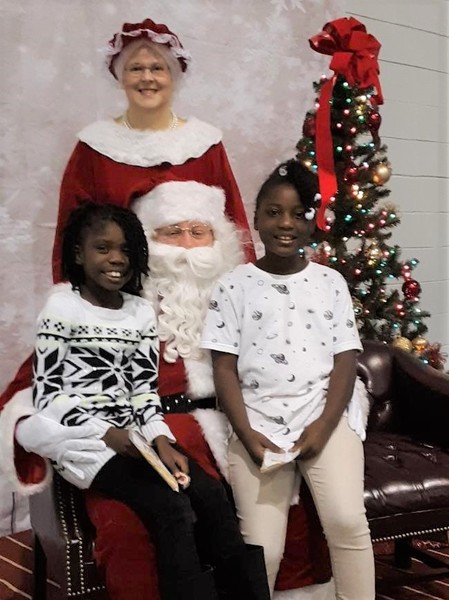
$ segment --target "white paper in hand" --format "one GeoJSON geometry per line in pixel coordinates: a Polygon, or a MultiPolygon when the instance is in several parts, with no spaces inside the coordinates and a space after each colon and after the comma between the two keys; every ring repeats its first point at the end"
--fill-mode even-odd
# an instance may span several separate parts
{"type": "Polygon", "coordinates": [[[264,455],[263,462],[260,468],[260,472],[265,472],[273,470],[278,468],[296,459],[300,455],[300,450],[294,451],[296,452],[285,451],[278,453],[269,450],[265,450],[264,455]]]}

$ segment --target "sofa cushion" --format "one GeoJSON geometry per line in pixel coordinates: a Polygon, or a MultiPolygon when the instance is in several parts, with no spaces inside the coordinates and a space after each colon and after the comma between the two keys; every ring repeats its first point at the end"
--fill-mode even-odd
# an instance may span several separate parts
{"type": "Polygon", "coordinates": [[[437,522],[441,528],[444,523],[449,527],[449,509],[448,505],[449,491],[449,451],[435,446],[414,441],[410,437],[384,432],[369,432],[364,445],[365,453],[365,504],[373,539],[399,537],[410,532],[431,531],[437,522]]]}

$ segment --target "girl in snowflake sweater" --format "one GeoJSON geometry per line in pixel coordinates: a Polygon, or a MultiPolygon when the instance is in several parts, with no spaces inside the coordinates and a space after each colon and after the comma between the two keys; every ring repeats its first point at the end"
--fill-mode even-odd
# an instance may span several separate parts
{"type": "Polygon", "coordinates": [[[129,505],[151,531],[156,546],[161,594],[164,599],[208,600],[217,598],[215,584],[210,570],[203,572],[195,544],[194,523],[197,518],[212,535],[217,562],[244,554],[245,546],[236,520],[222,484],[205,473],[194,461],[190,461],[173,446],[175,440],[162,415],[157,388],[158,347],[155,313],[150,303],[138,295],[142,287],[142,277],[148,274],[148,246],[141,223],[133,212],[113,205],[84,203],[70,215],[62,240],[62,273],[69,282],[54,287],[39,317],[34,359],[33,401],[37,409],[43,410],[53,403],[62,424],[72,426],[89,423],[106,447],[90,454],[89,462],[83,462],[74,454],[73,460],[55,461],[54,467],[65,479],[81,488],[88,488],[129,505]],[[186,490],[176,494],[141,457],[129,439],[129,429],[136,429],[154,446],[161,459],[176,477],[190,471],[191,483],[186,490]]]}

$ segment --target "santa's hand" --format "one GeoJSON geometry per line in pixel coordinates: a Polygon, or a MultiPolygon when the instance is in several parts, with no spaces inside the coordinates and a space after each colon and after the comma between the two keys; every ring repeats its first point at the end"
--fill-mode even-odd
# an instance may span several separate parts
{"type": "Polygon", "coordinates": [[[55,401],[41,411],[23,419],[16,425],[15,436],[17,441],[24,449],[62,464],[68,461],[77,461],[91,464],[97,460],[96,454],[106,448],[106,444],[98,438],[104,435],[104,431],[99,432],[93,424],[87,423],[77,426],[63,426],[59,421],[62,417],[79,404],[79,399],[73,398],[62,402],[55,401]]]}
{"type": "Polygon", "coordinates": [[[83,481],[85,478],[85,473],[76,467],[75,467],[73,463],[69,461],[62,461],[62,462],[58,464],[57,472],[61,473],[64,471],[68,471],[73,475],[74,475],[77,480],[83,481]]]}

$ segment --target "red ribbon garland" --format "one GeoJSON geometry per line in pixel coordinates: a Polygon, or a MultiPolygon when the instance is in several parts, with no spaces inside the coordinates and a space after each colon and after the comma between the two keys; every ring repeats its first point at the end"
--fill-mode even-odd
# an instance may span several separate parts
{"type": "Polygon", "coordinates": [[[374,87],[376,92],[373,96],[378,105],[383,104],[383,98],[379,78],[379,69],[377,58],[381,46],[375,37],[367,33],[364,25],[353,17],[337,19],[324,25],[323,31],[309,39],[311,48],[320,53],[333,56],[329,67],[336,74],[322,86],[320,96],[319,107],[316,114],[316,152],[321,199],[321,203],[317,216],[317,224],[320,229],[326,229],[325,211],[331,198],[337,191],[337,181],[335,171],[331,125],[330,103],[335,82],[338,74],[343,76],[350,86],[356,86],[360,88],[374,87]]]}

